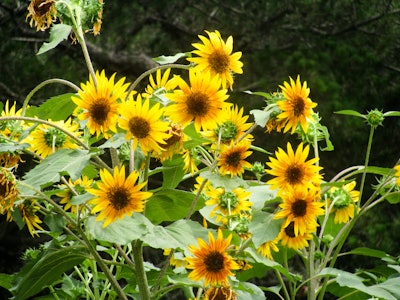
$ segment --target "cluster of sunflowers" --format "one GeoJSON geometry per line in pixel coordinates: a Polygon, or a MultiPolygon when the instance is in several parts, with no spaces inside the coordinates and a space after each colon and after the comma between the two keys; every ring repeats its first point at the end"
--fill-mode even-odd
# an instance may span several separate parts
{"type": "MultiPolygon", "coordinates": [[[[329,183],[323,181],[318,155],[318,141],[325,139],[330,144],[326,128],[319,123],[320,119],[313,109],[318,105],[309,98],[310,90],[299,76],[280,86],[281,92],[257,94],[265,97],[266,105],[263,109],[252,111],[255,121],[250,123],[244,109],[227,101],[234,85],[234,74],[242,74],[241,52],[233,52],[233,37],[223,38],[217,30],[199,36],[201,42],[193,44],[194,50],[184,55],[189,63],[184,65],[172,64],[161,65],[148,71],[131,84],[125,78],[107,77],[105,70],[94,72],[89,62],[89,80],[78,87],[71,83],[67,83],[75,92],[49,101],[48,109],[58,101],[62,102],[62,117],[46,119],[37,116],[49,115],[39,108],[28,105],[31,93],[20,110],[7,101],[0,118],[0,133],[2,145],[0,181],[0,214],[7,214],[7,220],[25,223],[32,236],[47,232],[40,216],[58,213],[70,224],[62,228],[74,237],[90,233],[95,239],[113,242],[119,239],[103,233],[123,225],[124,220],[136,218],[138,213],[162,223],[181,219],[190,220],[196,211],[203,219],[203,230],[209,238],[197,237],[197,245],[189,238],[187,247],[164,248],[167,258],[160,276],[172,265],[174,274],[187,274],[193,286],[198,287],[197,298],[212,299],[237,299],[246,294],[235,278],[235,273],[248,270],[253,262],[263,262],[270,267],[280,265],[271,263],[280,249],[289,249],[305,257],[309,246],[321,252],[323,244],[332,251],[338,242],[325,231],[328,222],[342,226],[350,222],[360,211],[360,192],[355,190],[355,180],[345,180],[354,174],[348,173],[329,183]],[[253,151],[267,152],[253,145],[253,130],[260,126],[267,133],[274,131],[299,135],[301,141],[295,149],[289,142],[286,149],[279,148],[266,164],[248,161],[253,151]],[[83,155],[88,158],[73,170],[62,164],[58,180],[37,179],[38,169],[18,180],[14,174],[21,159],[20,154],[31,156],[40,165],[50,166],[64,154],[83,155]],[[169,207],[177,204],[171,195],[178,185],[191,178],[195,179],[194,187],[186,197],[192,201],[181,204],[185,212],[182,216],[169,219],[162,215],[169,207]],[[164,205],[155,218],[148,215],[154,202],[161,198],[164,205]],[[147,77],[149,82],[144,91],[135,90],[139,83],[147,77]],[[159,184],[151,177],[160,172],[164,173],[163,183],[159,184]],[[170,75],[173,68],[187,71],[188,75],[170,75]],[[308,159],[311,144],[315,158],[308,159]],[[94,216],[99,228],[90,221],[94,216]],[[40,186],[28,186],[33,182],[39,182],[40,186]],[[107,162],[103,154],[107,152],[110,158],[107,162]]],[[[95,35],[100,29],[103,1],[34,1],[30,4],[28,17],[38,30],[47,29],[56,19],[57,12],[68,11],[69,19],[73,14],[67,7],[69,2],[79,5],[91,3],[93,28],[95,35]]],[[[150,292],[147,284],[140,283],[145,276],[138,280],[139,291],[144,299],[150,292]]],[[[160,292],[161,276],[152,287],[153,295],[164,295],[160,292]]],[[[117,246],[125,262],[130,262],[128,255],[117,246]]],[[[284,294],[288,294],[284,281],[279,277],[284,294]]],[[[120,283],[108,278],[117,291],[120,283]]],[[[84,43],[80,31],[76,30],[79,43],[84,43]]],[[[400,167],[396,166],[396,176],[400,177],[400,167]]],[[[134,256],[135,269],[140,258],[134,256]]],[[[126,297],[119,287],[119,297],[126,297]]],[[[323,260],[322,268],[329,260],[323,260]]]]}

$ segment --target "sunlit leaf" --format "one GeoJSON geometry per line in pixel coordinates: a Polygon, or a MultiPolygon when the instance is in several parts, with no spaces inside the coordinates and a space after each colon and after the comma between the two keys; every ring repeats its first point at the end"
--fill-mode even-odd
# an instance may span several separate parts
{"type": "Polygon", "coordinates": [[[366,116],[356,111],[352,110],[343,110],[335,112],[337,114],[347,115],[359,117],[365,119],[366,119],[366,116]]]}
{"type": "Polygon", "coordinates": [[[76,107],[76,104],[71,100],[72,93],[66,93],[68,94],[57,95],[59,96],[52,97],[39,106],[38,107],[34,106],[28,108],[26,112],[26,116],[39,118],[45,120],[51,119],[53,121],[66,120],[72,113],[76,107]]]}
{"type": "Polygon", "coordinates": [[[51,28],[50,29],[50,33],[49,42],[46,42],[42,45],[37,54],[38,55],[42,54],[54,48],[60,43],[64,40],[67,39],[71,31],[72,27],[70,25],[59,23],[61,24],[53,24],[51,28]]]}
{"type": "Polygon", "coordinates": [[[178,53],[172,56],[165,56],[163,55],[152,59],[156,62],[161,65],[167,64],[171,64],[176,62],[178,60],[183,57],[187,57],[189,55],[186,53],[178,53]]]}
{"type": "Polygon", "coordinates": [[[258,185],[247,187],[247,191],[251,192],[249,201],[254,205],[252,205],[253,209],[258,210],[263,208],[266,203],[270,203],[276,201],[277,191],[278,190],[272,190],[270,189],[270,185],[264,184],[260,185],[258,185]]]}
{"type": "Polygon", "coordinates": [[[395,116],[400,117],[400,112],[398,111],[389,111],[383,114],[384,117],[388,117],[395,116]]]}
{"type": "Polygon", "coordinates": [[[281,226],[282,222],[281,220],[277,220],[272,217],[275,215],[262,211],[258,211],[254,213],[250,223],[249,224],[249,231],[252,235],[252,239],[255,247],[257,248],[261,246],[265,242],[270,241],[274,239],[278,236],[281,226]]]}
{"type": "Polygon", "coordinates": [[[23,150],[29,147],[30,147],[30,145],[26,143],[13,143],[9,142],[11,143],[0,143],[0,153],[8,152],[11,153],[23,150]]]}
{"type": "Polygon", "coordinates": [[[237,300],[264,300],[266,299],[263,291],[256,285],[252,283],[248,282],[240,282],[238,286],[235,290],[237,294],[237,300]]]}
{"type": "Polygon", "coordinates": [[[270,117],[270,112],[262,110],[254,109],[249,112],[254,115],[255,123],[261,127],[265,127],[265,126],[268,121],[270,117]]]}

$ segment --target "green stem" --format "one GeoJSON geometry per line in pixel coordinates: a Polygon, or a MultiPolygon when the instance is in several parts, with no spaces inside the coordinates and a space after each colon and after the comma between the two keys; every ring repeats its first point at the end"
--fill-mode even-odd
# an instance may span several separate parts
{"type": "Polygon", "coordinates": [[[142,300],[149,300],[151,299],[150,292],[144,267],[143,258],[143,252],[142,245],[143,247],[143,242],[139,240],[137,240],[133,242],[133,246],[132,250],[134,261],[136,277],[140,295],[142,300]]]}
{"type": "Polygon", "coordinates": [[[285,298],[286,300],[290,300],[291,298],[288,291],[283,279],[279,271],[275,270],[274,271],[279,282],[282,287],[283,292],[285,296],[285,298]]]}

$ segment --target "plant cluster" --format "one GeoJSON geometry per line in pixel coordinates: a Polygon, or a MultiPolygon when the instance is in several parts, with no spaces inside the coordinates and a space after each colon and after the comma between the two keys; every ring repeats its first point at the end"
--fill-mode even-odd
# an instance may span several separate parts
{"type": "Polygon", "coordinates": [[[348,109],[337,113],[363,118],[370,128],[364,165],[346,168],[331,179],[324,178],[323,164],[319,161],[319,151],[334,151],[327,127],[322,125],[306,81],[289,77],[276,92],[247,92],[265,100],[265,107],[253,110],[246,116],[244,108],[228,102],[236,74],[243,74],[242,53],[233,51],[233,37],[224,39],[219,31],[205,31],[192,51],[153,59],[160,65],[144,73],[131,83],[115,74],[108,76],[106,70],[94,70],[85,42],[86,33],[100,34],[103,4],[102,0],[31,0],[27,17],[30,24],[40,30],[50,29],[50,41],[41,47],[38,54],[51,50],[68,37],[81,46],[90,78],[79,86],[62,79],[49,79],[33,89],[19,110],[14,103],[6,102],[0,118],[0,193],[0,212],[22,227],[26,226],[32,236],[45,235],[50,239],[39,248],[25,251],[26,265],[16,274],[0,274],[0,285],[9,290],[16,299],[27,299],[39,294],[38,299],[162,299],[179,290],[187,299],[265,299],[265,293],[272,293],[281,299],[295,299],[305,293],[308,299],[324,299],[329,294],[339,298],[378,299],[400,299],[400,259],[377,249],[359,248],[343,253],[342,248],[354,225],[365,213],[385,200],[397,205],[400,201],[400,164],[387,168],[369,166],[369,158],[374,133],[387,117],[400,116],[399,112],[371,111],[365,115],[348,109]],[[255,138],[252,134],[256,128],[262,128],[266,135],[272,132],[296,136],[298,143],[288,143],[271,153],[254,145],[255,138]],[[335,268],[338,256],[363,255],[381,259],[381,268],[374,270],[359,270],[353,273],[335,268]],[[38,106],[28,104],[36,92],[52,84],[64,84],[71,88],[71,93],[54,96],[38,106]],[[23,162],[21,155],[32,157],[34,164],[23,176],[17,176],[15,170],[23,162]],[[364,193],[367,173],[379,177],[371,195],[364,193]],[[255,285],[255,279],[271,272],[275,278],[272,285],[255,285]],[[265,162],[250,162],[254,150],[265,156],[265,162]],[[147,86],[142,90],[137,87],[146,80],[147,86]],[[177,69],[184,75],[172,74],[177,69]],[[189,63],[178,64],[179,59],[189,63]]]}

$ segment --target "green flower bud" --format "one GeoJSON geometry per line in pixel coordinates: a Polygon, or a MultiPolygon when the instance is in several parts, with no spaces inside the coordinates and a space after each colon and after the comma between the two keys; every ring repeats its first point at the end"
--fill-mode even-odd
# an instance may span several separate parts
{"type": "Polygon", "coordinates": [[[381,125],[384,119],[384,115],[383,112],[378,110],[379,109],[375,109],[368,112],[367,117],[367,123],[371,126],[375,128],[381,125]]]}

